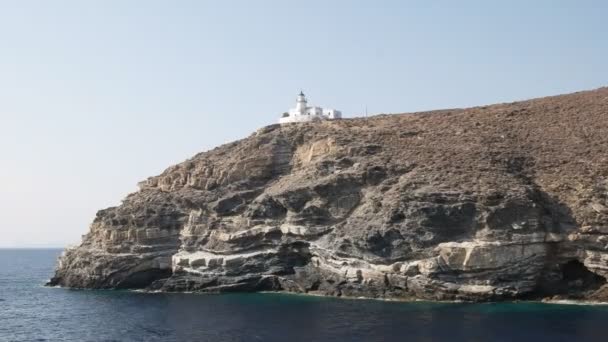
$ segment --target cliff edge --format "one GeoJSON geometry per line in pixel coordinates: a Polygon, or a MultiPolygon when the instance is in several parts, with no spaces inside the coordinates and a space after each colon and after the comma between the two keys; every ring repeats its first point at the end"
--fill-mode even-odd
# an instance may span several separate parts
{"type": "Polygon", "coordinates": [[[200,154],[140,183],[140,191],[127,196],[120,206],[100,210],[80,246],[65,251],[49,284],[80,288],[131,288],[168,291],[218,292],[267,290],[342,296],[444,300],[496,300],[520,298],[571,298],[589,300],[608,300],[608,134],[608,87],[592,91],[482,107],[264,127],[246,138],[200,154]]]}

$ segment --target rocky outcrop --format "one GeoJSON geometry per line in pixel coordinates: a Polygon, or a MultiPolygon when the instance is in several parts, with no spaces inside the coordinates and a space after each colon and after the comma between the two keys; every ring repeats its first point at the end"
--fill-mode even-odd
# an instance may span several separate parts
{"type": "Polygon", "coordinates": [[[198,155],[140,183],[140,190],[126,197],[121,206],[100,210],[80,246],[65,251],[50,284],[82,288],[132,288],[168,291],[224,292],[229,291],[282,291],[356,297],[482,300],[555,297],[594,300],[608,300],[608,133],[608,88],[600,90],[484,107],[266,127],[248,137],[198,155]]]}

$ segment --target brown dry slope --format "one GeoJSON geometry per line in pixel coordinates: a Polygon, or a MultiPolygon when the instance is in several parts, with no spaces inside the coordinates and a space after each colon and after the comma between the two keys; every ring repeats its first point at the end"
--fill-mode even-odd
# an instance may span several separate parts
{"type": "Polygon", "coordinates": [[[100,210],[80,246],[66,251],[50,284],[86,288],[144,288],[157,290],[214,292],[271,290],[346,296],[481,300],[557,297],[608,300],[608,181],[608,87],[597,90],[514,103],[462,109],[266,127],[243,139],[200,154],[141,183],[139,191],[126,197],[121,206],[100,210]]]}

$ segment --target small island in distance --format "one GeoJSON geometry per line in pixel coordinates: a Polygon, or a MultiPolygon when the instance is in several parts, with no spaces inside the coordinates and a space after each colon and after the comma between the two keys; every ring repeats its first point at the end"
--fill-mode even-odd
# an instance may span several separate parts
{"type": "Polygon", "coordinates": [[[588,301],[608,301],[608,87],[595,90],[518,102],[463,109],[284,124],[265,127],[245,138],[202,153],[140,183],[140,191],[127,196],[121,205],[99,211],[79,246],[65,250],[50,284],[77,288],[207,292],[278,291],[334,296],[397,299],[488,301],[520,299],[574,299],[588,301]]]}

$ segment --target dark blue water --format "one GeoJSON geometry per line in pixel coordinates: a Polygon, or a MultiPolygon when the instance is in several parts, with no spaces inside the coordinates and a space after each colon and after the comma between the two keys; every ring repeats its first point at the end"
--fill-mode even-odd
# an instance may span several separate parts
{"type": "Polygon", "coordinates": [[[368,300],[344,300],[327,298],[270,294],[203,295],[187,294],[151,294],[117,291],[80,291],[41,287],[50,276],[60,250],[0,250],[0,341],[444,341],[608,341],[608,306],[561,305],[532,303],[480,304],[416,303],[385,302],[368,300]]]}

